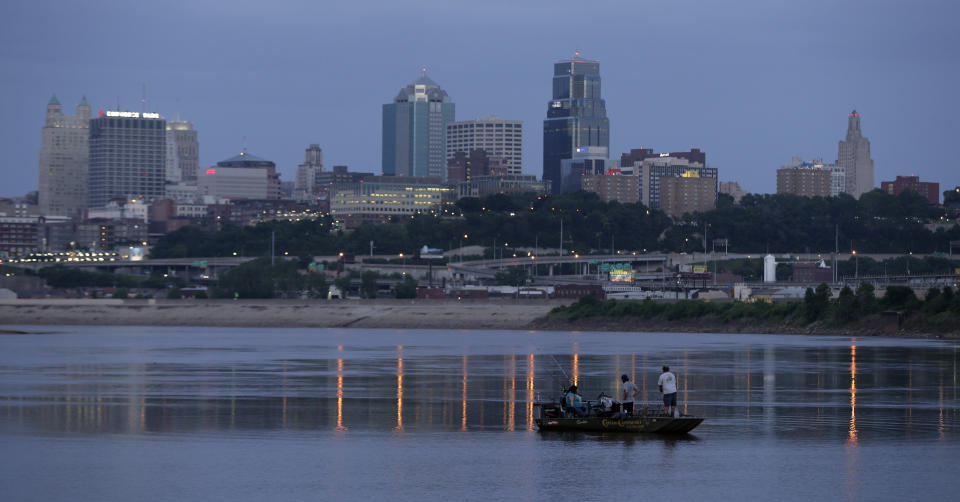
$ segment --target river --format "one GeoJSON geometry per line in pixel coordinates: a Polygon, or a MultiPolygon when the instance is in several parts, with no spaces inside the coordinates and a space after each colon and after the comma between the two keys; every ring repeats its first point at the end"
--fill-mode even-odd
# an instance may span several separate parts
{"type": "Polygon", "coordinates": [[[637,499],[700,500],[744,496],[750,499],[946,500],[960,490],[956,464],[960,456],[959,343],[929,340],[776,335],[573,332],[107,327],[29,327],[20,328],[37,334],[0,335],[0,480],[4,500],[543,500],[637,499]],[[620,373],[629,374],[651,403],[659,399],[656,382],[661,364],[669,364],[678,379],[681,410],[707,418],[691,435],[676,437],[537,433],[532,421],[534,399],[555,397],[560,386],[575,380],[586,398],[617,391],[620,373]]]}

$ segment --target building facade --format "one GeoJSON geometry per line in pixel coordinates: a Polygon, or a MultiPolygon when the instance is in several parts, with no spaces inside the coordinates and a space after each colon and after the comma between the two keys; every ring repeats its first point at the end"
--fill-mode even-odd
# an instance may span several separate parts
{"type": "Polygon", "coordinates": [[[718,182],[718,193],[730,195],[734,200],[734,204],[739,204],[740,201],[748,192],[741,188],[738,182],[734,181],[727,182],[718,182]]]}
{"type": "Polygon", "coordinates": [[[88,208],[102,208],[112,199],[132,199],[150,202],[157,198],[163,198],[165,193],[166,155],[166,122],[159,114],[146,112],[101,111],[100,117],[90,119],[89,151],[88,208]]]}
{"type": "Polygon", "coordinates": [[[935,182],[921,182],[918,176],[896,176],[895,181],[885,181],[881,182],[881,189],[886,192],[893,195],[897,195],[906,190],[914,191],[925,197],[933,205],[939,204],[940,200],[940,192],[939,183],[935,182]]]}
{"type": "Polygon", "coordinates": [[[516,120],[503,120],[493,116],[478,120],[460,121],[448,123],[446,133],[446,154],[448,162],[455,157],[458,152],[469,154],[477,149],[482,149],[488,156],[502,158],[508,174],[522,174],[522,121],[516,120]]]}
{"type": "Polygon", "coordinates": [[[543,152],[543,179],[550,181],[554,194],[561,193],[563,188],[561,168],[563,160],[573,158],[578,149],[593,147],[599,147],[609,151],[609,121],[606,115],[605,102],[601,96],[601,80],[599,72],[599,62],[583,59],[577,51],[573,58],[555,62],[553,75],[552,98],[548,104],[547,117],[544,121],[543,152]]]}
{"type": "Polygon", "coordinates": [[[830,171],[825,169],[807,168],[788,166],[777,169],[777,194],[791,194],[806,197],[830,197],[831,184],[830,171]]]}
{"type": "Polygon", "coordinates": [[[534,175],[526,175],[506,174],[503,175],[474,176],[470,180],[456,184],[456,198],[473,197],[477,198],[495,194],[532,193],[539,195],[547,195],[551,193],[550,181],[546,180],[538,180],[534,175]]]}
{"type": "Polygon", "coordinates": [[[482,149],[475,149],[468,153],[464,152],[456,152],[454,156],[448,159],[447,170],[447,183],[454,183],[467,181],[477,176],[500,175],[509,174],[509,168],[504,162],[504,158],[493,156],[488,156],[486,152],[482,149]]]}
{"type": "Polygon", "coordinates": [[[871,157],[869,140],[862,135],[861,126],[861,118],[857,111],[853,110],[848,118],[848,127],[845,140],[841,140],[838,145],[838,154],[836,165],[842,167],[845,172],[845,192],[856,198],[874,188],[874,165],[871,157]]]}
{"type": "Polygon", "coordinates": [[[166,179],[168,184],[174,184],[185,182],[189,184],[196,183],[199,165],[199,146],[197,132],[190,122],[177,121],[166,123],[166,179]]]}
{"type": "Polygon", "coordinates": [[[659,199],[660,209],[672,217],[680,217],[685,213],[704,212],[714,209],[716,205],[717,181],[716,177],[700,177],[698,171],[689,171],[678,177],[665,176],[660,179],[660,195],[659,199]]]}
{"type": "Polygon", "coordinates": [[[274,162],[249,154],[244,150],[240,154],[225,160],[218,162],[216,166],[206,169],[198,180],[199,194],[216,198],[235,199],[260,199],[275,200],[281,198],[279,175],[276,171],[276,166],[274,162]]]}
{"type": "Polygon", "coordinates": [[[423,69],[421,77],[399,91],[392,103],[383,105],[382,158],[382,174],[390,176],[436,177],[443,179],[446,175],[446,140],[447,124],[455,120],[455,105],[447,93],[435,82],[426,76],[426,69],[423,69]]]}
{"type": "Polygon", "coordinates": [[[63,114],[61,104],[54,95],[47,105],[45,124],[42,130],[41,148],[39,156],[38,177],[38,195],[41,214],[77,217],[87,206],[87,185],[89,154],[89,129],[91,114],[91,109],[84,96],[76,108],[76,114],[72,116],[63,114]]]}
{"type": "Polygon", "coordinates": [[[439,178],[388,176],[373,176],[356,183],[334,184],[330,191],[330,214],[349,228],[363,222],[387,221],[392,217],[407,217],[418,214],[442,214],[445,209],[449,210],[455,201],[455,193],[453,187],[445,186],[439,178]]]}
{"type": "MultiPolygon", "coordinates": [[[[700,162],[692,162],[685,158],[672,157],[668,154],[661,154],[656,157],[647,158],[639,162],[635,161],[631,167],[621,165],[622,172],[639,176],[640,196],[640,202],[652,209],[661,209],[661,180],[665,178],[690,177],[703,178],[710,178],[715,185],[718,180],[718,172],[716,168],[704,167],[700,162]]],[[[716,194],[716,188],[712,191],[716,194]]]]}
{"type": "Polygon", "coordinates": [[[318,181],[318,175],[323,172],[323,154],[321,149],[318,144],[311,144],[305,151],[304,163],[299,165],[296,172],[293,194],[293,199],[304,201],[313,199],[316,197],[318,181]]]}
{"type": "Polygon", "coordinates": [[[581,179],[581,186],[584,191],[592,192],[597,194],[602,201],[607,202],[616,201],[622,203],[635,203],[639,202],[639,176],[625,175],[618,169],[614,169],[602,174],[594,174],[584,175],[581,179]]]}

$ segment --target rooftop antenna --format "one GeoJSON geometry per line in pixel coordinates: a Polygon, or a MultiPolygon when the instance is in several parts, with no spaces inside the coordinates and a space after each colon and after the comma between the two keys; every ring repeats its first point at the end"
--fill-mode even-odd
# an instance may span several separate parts
{"type": "Polygon", "coordinates": [[[142,88],[141,109],[141,113],[145,112],[146,110],[147,96],[146,86],[146,82],[142,80],[142,88]]]}
{"type": "Polygon", "coordinates": [[[242,146],[241,155],[246,155],[247,153],[247,140],[246,136],[242,136],[242,146]]]}

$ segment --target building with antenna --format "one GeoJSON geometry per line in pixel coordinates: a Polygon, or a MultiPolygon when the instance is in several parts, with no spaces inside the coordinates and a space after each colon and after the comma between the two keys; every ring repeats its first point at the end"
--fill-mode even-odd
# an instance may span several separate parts
{"type": "Polygon", "coordinates": [[[455,105],[449,95],[435,82],[426,75],[425,67],[420,77],[399,91],[392,103],[383,105],[382,158],[382,170],[384,175],[395,176],[435,177],[445,180],[447,163],[446,142],[447,124],[455,120],[455,105]]]}
{"type": "Polygon", "coordinates": [[[42,129],[42,135],[38,169],[38,191],[40,214],[47,216],[60,216],[77,217],[87,206],[87,185],[89,154],[88,141],[91,109],[84,95],[77,107],[75,115],[64,115],[61,104],[54,94],[47,105],[45,125],[42,129]]]}

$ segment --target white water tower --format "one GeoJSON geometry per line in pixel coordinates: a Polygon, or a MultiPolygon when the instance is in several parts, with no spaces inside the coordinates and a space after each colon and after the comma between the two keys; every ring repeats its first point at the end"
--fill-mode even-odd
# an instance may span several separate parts
{"type": "Polygon", "coordinates": [[[769,254],[764,257],[763,262],[763,282],[768,283],[776,282],[776,262],[775,257],[771,254],[769,254]]]}

